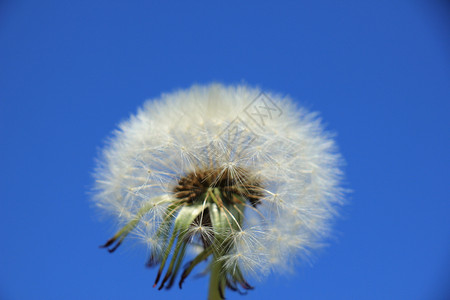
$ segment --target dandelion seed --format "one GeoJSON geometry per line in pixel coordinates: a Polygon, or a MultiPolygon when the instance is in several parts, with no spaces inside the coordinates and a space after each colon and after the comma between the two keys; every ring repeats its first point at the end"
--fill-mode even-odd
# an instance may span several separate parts
{"type": "Polygon", "coordinates": [[[177,279],[179,287],[201,262],[209,262],[210,284],[209,299],[224,299],[225,288],[242,293],[253,288],[246,278],[260,276],[272,271],[285,268],[317,246],[328,231],[329,221],[334,215],[342,193],[339,186],[341,173],[339,167],[341,159],[329,134],[324,132],[316,114],[297,107],[289,99],[267,94],[260,100],[260,90],[243,86],[227,87],[217,84],[196,87],[164,95],[159,99],[148,101],[137,114],[121,124],[105,149],[96,171],[96,194],[94,201],[101,209],[114,215],[122,226],[117,233],[102,246],[113,252],[133,233],[149,246],[148,266],[159,267],[153,287],[170,288],[177,279]],[[200,249],[190,262],[184,262],[188,248],[200,249]]]}

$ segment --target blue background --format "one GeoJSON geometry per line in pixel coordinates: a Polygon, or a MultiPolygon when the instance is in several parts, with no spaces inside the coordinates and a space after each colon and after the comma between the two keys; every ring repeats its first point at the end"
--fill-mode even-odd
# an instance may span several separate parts
{"type": "Polygon", "coordinates": [[[95,157],[104,140],[120,121],[128,117],[144,100],[177,88],[215,81],[231,84],[241,82],[288,94],[310,109],[320,111],[329,129],[338,132],[338,144],[347,162],[345,187],[352,189],[327,248],[315,253],[312,265],[300,263],[295,274],[270,276],[265,282],[252,282],[257,288],[244,297],[228,292],[229,299],[443,299],[450,294],[450,204],[449,200],[450,18],[448,1],[289,1],[273,3],[257,1],[213,1],[189,2],[110,1],[2,1],[0,8],[0,299],[169,299],[181,296],[185,299],[206,299],[207,280],[188,278],[183,290],[159,291],[151,288],[156,271],[144,268],[146,250],[129,243],[112,255],[97,248],[115,231],[112,220],[101,222],[89,201],[95,157]]]}

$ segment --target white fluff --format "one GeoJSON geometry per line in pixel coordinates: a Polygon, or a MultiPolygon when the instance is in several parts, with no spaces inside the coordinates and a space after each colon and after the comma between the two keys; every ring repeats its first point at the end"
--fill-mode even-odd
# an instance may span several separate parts
{"type": "Polygon", "coordinates": [[[94,201],[100,208],[113,214],[121,224],[132,219],[143,205],[153,201],[154,208],[144,216],[134,232],[155,251],[161,251],[153,236],[164,215],[165,209],[170,202],[172,189],[179,178],[212,160],[219,167],[232,172],[239,178],[239,169],[243,168],[250,171],[252,176],[261,179],[266,194],[256,209],[246,208],[242,231],[230,236],[236,246],[224,259],[226,267],[232,269],[237,263],[245,271],[255,274],[264,274],[270,270],[287,267],[298,255],[302,256],[317,245],[328,231],[329,223],[341,198],[340,177],[341,159],[331,135],[324,131],[316,113],[311,113],[300,107],[288,98],[269,93],[262,94],[259,89],[246,86],[224,86],[217,83],[205,86],[194,86],[188,89],[162,95],[159,99],[150,100],[145,103],[138,113],[120,125],[104,150],[96,171],[96,194],[94,201]],[[260,116],[251,114],[255,105],[262,104],[261,96],[272,110],[259,105],[260,116]],[[234,131],[229,132],[229,124],[237,124],[238,134],[234,131]]]}

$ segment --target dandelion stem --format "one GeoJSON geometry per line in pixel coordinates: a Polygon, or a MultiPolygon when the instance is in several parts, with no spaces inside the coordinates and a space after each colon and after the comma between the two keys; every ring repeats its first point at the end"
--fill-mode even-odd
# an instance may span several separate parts
{"type": "Polygon", "coordinates": [[[211,264],[211,268],[208,300],[221,300],[225,299],[225,283],[226,285],[225,279],[221,274],[223,266],[223,262],[217,260],[215,256],[214,255],[214,259],[211,264]]]}

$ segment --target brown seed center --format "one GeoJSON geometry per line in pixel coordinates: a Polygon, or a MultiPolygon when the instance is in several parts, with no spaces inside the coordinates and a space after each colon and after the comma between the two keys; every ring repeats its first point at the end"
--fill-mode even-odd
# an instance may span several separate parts
{"type": "Polygon", "coordinates": [[[252,206],[256,207],[256,206],[264,195],[264,190],[261,185],[259,180],[251,177],[248,171],[242,168],[224,169],[200,169],[192,172],[179,179],[177,184],[173,190],[175,197],[186,202],[191,203],[197,201],[202,201],[201,196],[205,194],[209,188],[219,188],[224,198],[223,200],[231,203],[235,202],[232,195],[238,195],[244,197],[252,206]]]}

